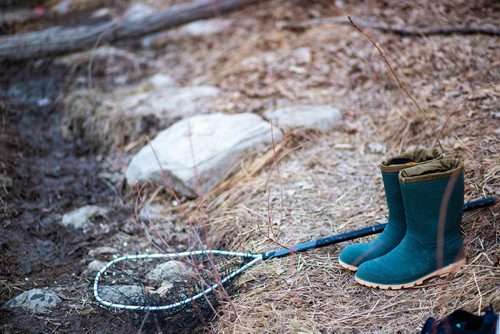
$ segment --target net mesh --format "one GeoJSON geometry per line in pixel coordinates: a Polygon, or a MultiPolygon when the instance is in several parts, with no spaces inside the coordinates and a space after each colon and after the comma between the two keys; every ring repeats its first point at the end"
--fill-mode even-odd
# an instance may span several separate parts
{"type": "MultiPolygon", "coordinates": [[[[171,260],[166,258],[160,259],[149,258],[141,259],[130,259],[116,263],[105,271],[101,277],[98,289],[99,295],[104,300],[115,304],[132,305],[148,307],[153,306],[161,306],[175,304],[202,292],[214,284],[220,284],[223,278],[228,276],[249,262],[254,258],[237,256],[214,254],[200,254],[179,257],[171,260]]],[[[217,313],[217,307],[222,300],[229,300],[229,296],[235,292],[236,288],[234,279],[224,283],[223,288],[219,286],[212,292],[196,300],[172,309],[148,313],[136,311],[136,319],[141,330],[146,333],[153,332],[170,333],[195,332],[199,329],[204,328],[217,313]]]]}

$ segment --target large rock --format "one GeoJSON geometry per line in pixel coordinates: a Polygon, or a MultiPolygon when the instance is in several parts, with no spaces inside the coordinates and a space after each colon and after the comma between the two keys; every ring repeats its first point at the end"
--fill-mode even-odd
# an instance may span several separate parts
{"type": "Polygon", "coordinates": [[[26,310],[30,311],[34,313],[46,313],[50,312],[50,309],[56,307],[62,300],[53,292],[49,290],[37,289],[31,289],[33,290],[26,291],[14,298],[8,301],[4,306],[8,308],[22,308],[26,310]]]}
{"type": "Polygon", "coordinates": [[[325,105],[303,105],[299,106],[296,106],[281,108],[270,111],[264,113],[265,118],[271,121],[274,125],[286,130],[301,128],[326,132],[333,130],[342,120],[342,115],[339,109],[325,105]]]}
{"type": "MultiPolygon", "coordinates": [[[[204,194],[208,192],[238,168],[242,160],[250,154],[255,153],[260,150],[271,148],[272,142],[271,125],[258,116],[248,113],[230,115],[217,113],[209,115],[202,115],[184,119],[158,134],[154,140],[139,151],[132,159],[125,173],[128,185],[133,185],[137,183],[151,182],[163,185],[165,180],[176,191],[186,196],[191,197],[204,194]],[[163,180],[163,171],[168,178],[163,180]]],[[[276,143],[283,137],[280,129],[274,129],[274,139],[276,143]]]]}
{"type": "Polygon", "coordinates": [[[82,229],[86,231],[90,229],[93,223],[93,220],[100,217],[104,217],[108,210],[97,206],[89,205],[74,210],[63,215],[61,223],[64,227],[72,227],[76,229],[82,229]]]}

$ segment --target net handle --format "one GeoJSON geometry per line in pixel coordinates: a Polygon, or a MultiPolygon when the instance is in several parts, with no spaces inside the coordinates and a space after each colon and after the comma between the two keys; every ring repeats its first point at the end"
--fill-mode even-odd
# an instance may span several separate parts
{"type": "MultiPolygon", "coordinates": [[[[265,260],[272,258],[284,257],[296,252],[303,252],[309,250],[327,246],[334,244],[359,238],[379,233],[383,231],[387,224],[381,224],[372,226],[353,231],[327,237],[298,244],[289,248],[284,248],[267,252],[262,254],[262,259],[265,260]]],[[[488,197],[465,203],[462,211],[467,211],[493,204],[495,201],[495,197],[488,197]]]]}

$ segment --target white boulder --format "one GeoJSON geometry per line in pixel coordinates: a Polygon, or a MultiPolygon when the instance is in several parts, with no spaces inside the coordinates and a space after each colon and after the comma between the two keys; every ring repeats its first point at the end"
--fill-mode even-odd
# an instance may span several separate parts
{"type": "MultiPolygon", "coordinates": [[[[185,119],[160,132],[152,142],[141,149],[132,159],[125,173],[128,185],[133,185],[138,183],[151,182],[158,184],[167,184],[180,194],[190,197],[198,196],[207,193],[237,169],[243,159],[263,149],[270,149],[273,141],[270,124],[257,115],[248,113],[229,115],[220,113],[205,115],[200,115],[185,119]]],[[[273,129],[274,142],[279,142],[282,137],[280,129],[273,129]]]]}

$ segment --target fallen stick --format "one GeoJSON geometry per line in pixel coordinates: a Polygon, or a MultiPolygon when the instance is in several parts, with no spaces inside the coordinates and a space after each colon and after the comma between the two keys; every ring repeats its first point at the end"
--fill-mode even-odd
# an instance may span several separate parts
{"type": "MultiPolygon", "coordinates": [[[[463,34],[461,35],[482,34],[496,36],[500,36],[500,28],[491,25],[479,26],[458,25],[454,26],[441,26],[420,28],[412,27],[392,26],[382,23],[374,23],[358,19],[354,19],[357,25],[364,29],[373,29],[392,33],[403,36],[410,36],[417,37],[421,36],[440,35],[463,34]]],[[[317,25],[334,24],[350,24],[348,17],[330,17],[328,18],[321,18],[308,20],[301,22],[283,22],[278,24],[279,28],[297,31],[302,31],[317,25]]]]}
{"type": "Polygon", "coordinates": [[[71,28],[56,27],[36,32],[0,37],[0,60],[17,61],[29,59],[34,57],[38,58],[78,51],[93,47],[101,43],[110,42],[122,39],[142,36],[165,29],[170,29],[195,20],[205,19],[229,12],[237,10],[259,1],[260,0],[202,0],[184,4],[176,5],[139,19],[120,18],[109,22],[88,26],[82,26],[71,28]]]}

